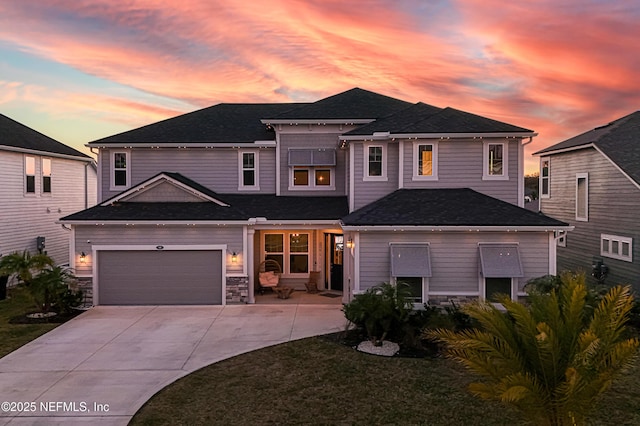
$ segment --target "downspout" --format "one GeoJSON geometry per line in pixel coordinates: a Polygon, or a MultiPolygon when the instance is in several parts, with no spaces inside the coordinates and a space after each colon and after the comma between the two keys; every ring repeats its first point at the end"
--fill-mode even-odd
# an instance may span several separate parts
{"type": "Polygon", "coordinates": [[[520,145],[519,171],[518,176],[519,181],[518,184],[518,207],[524,207],[524,151],[525,151],[524,147],[529,144],[533,142],[533,136],[530,136],[528,141],[520,145]]]}

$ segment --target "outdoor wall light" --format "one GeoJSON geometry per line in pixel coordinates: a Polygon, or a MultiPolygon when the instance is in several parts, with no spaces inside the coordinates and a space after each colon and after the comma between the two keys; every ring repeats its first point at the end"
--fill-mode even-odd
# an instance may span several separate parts
{"type": "Polygon", "coordinates": [[[84,251],[82,253],[81,251],[80,258],[80,262],[84,264],[86,261],[86,255],[84,251]]]}
{"type": "Polygon", "coordinates": [[[352,249],[354,248],[354,244],[353,239],[349,238],[347,241],[346,246],[347,248],[352,249]]]}
{"type": "Polygon", "coordinates": [[[238,256],[236,252],[235,251],[232,254],[231,259],[232,263],[236,264],[238,260],[238,256]]]}

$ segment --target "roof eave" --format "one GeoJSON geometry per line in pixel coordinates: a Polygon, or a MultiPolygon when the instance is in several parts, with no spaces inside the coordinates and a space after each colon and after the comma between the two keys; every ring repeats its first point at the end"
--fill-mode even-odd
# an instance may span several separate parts
{"type": "Polygon", "coordinates": [[[48,151],[36,150],[5,145],[0,145],[0,151],[8,151],[29,154],[66,159],[88,162],[96,161],[92,157],[88,156],[77,156],[66,154],[56,153],[48,151]]]}
{"type": "Polygon", "coordinates": [[[446,225],[448,226],[410,225],[342,225],[343,231],[401,231],[407,231],[412,232],[416,231],[425,232],[425,231],[438,232],[533,232],[573,231],[574,227],[570,225],[536,226],[484,226],[462,225],[458,226],[446,225]]]}
{"type": "Polygon", "coordinates": [[[67,220],[61,219],[54,222],[58,224],[75,225],[89,225],[104,226],[108,225],[143,226],[154,226],[177,225],[186,226],[207,225],[209,226],[214,225],[223,227],[226,226],[243,226],[249,224],[248,220],[227,221],[211,220],[132,220],[100,220],[92,219],[82,220],[78,219],[67,220]]]}
{"type": "Polygon", "coordinates": [[[245,147],[249,148],[264,147],[271,147],[276,146],[276,140],[258,140],[252,142],[248,141],[242,142],[226,142],[222,143],[214,142],[168,142],[153,143],[145,142],[144,143],[130,142],[126,143],[122,142],[91,142],[85,145],[86,147],[93,148],[123,148],[127,149],[134,148],[211,148],[240,148],[245,147]]]}
{"type": "Polygon", "coordinates": [[[319,118],[317,119],[262,119],[261,122],[266,125],[279,124],[293,125],[300,124],[313,124],[317,125],[330,124],[367,124],[376,120],[374,118],[368,119],[323,119],[319,118]]]}
{"type": "Polygon", "coordinates": [[[532,132],[499,132],[477,133],[397,133],[377,132],[371,135],[341,135],[340,140],[374,140],[397,139],[449,139],[472,138],[476,139],[493,138],[526,138],[538,136],[538,133],[532,132]]]}
{"type": "Polygon", "coordinates": [[[574,151],[589,148],[595,148],[595,144],[592,142],[587,143],[575,146],[560,149],[548,150],[544,150],[538,151],[532,154],[534,156],[544,156],[557,154],[574,151]]]}

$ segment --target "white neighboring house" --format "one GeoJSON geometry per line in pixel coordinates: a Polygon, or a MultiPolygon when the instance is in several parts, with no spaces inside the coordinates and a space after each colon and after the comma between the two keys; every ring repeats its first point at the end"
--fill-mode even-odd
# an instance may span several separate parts
{"type": "Polygon", "coordinates": [[[69,263],[69,252],[70,230],[55,222],[61,217],[75,211],[93,206],[97,201],[97,177],[96,164],[91,157],[0,114],[0,207],[0,256],[14,252],[28,250],[33,253],[39,252],[38,241],[45,246],[39,248],[52,257],[57,264],[69,263]]]}

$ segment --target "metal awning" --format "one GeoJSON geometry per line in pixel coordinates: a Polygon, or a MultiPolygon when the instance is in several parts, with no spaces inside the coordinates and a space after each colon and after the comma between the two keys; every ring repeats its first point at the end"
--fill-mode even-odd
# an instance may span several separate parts
{"type": "Polygon", "coordinates": [[[479,247],[481,270],[482,274],[485,278],[499,278],[524,277],[522,263],[519,255],[518,244],[480,244],[479,247]]]}
{"type": "Polygon", "coordinates": [[[319,149],[289,149],[288,154],[288,166],[336,166],[336,150],[328,148],[321,148],[319,149]]]}
{"type": "Polygon", "coordinates": [[[430,257],[430,249],[428,244],[391,244],[391,275],[394,277],[432,277],[430,257]]]}

